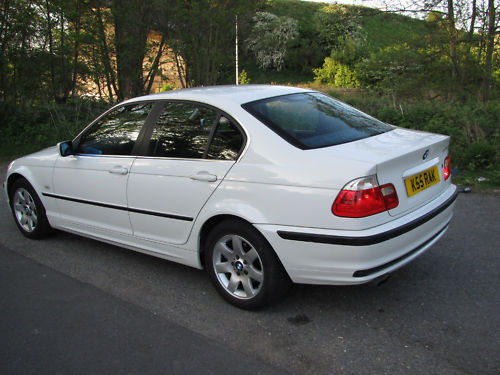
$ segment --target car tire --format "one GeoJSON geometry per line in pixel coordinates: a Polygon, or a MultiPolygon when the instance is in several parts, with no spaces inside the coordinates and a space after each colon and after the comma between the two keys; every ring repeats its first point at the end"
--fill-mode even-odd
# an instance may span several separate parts
{"type": "Polygon", "coordinates": [[[9,196],[10,205],[16,224],[22,234],[29,238],[36,239],[43,238],[49,235],[53,231],[47,219],[45,209],[37,194],[34,189],[26,179],[20,179],[15,181],[10,190],[10,198],[9,196]]]}
{"type": "Polygon", "coordinates": [[[205,250],[205,268],[214,286],[224,299],[237,307],[249,310],[256,310],[278,300],[283,297],[291,285],[291,281],[271,246],[263,236],[253,227],[247,223],[235,220],[228,220],[220,223],[212,230],[207,239],[205,250]]]}

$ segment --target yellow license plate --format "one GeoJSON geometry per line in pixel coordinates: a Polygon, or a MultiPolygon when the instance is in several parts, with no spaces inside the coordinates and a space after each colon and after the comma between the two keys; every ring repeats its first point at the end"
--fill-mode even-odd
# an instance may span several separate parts
{"type": "Polygon", "coordinates": [[[437,166],[435,166],[424,171],[405,179],[405,183],[407,191],[408,197],[410,197],[440,182],[439,172],[437,166]]]}

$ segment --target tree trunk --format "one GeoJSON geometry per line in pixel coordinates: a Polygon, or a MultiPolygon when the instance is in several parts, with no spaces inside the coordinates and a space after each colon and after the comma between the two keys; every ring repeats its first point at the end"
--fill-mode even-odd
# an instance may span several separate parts
{"type": "Polygon", "coordinates": [[[139,0],[113,0],[111,4],[111,8],[114,19],[116,55],[118,79],[118,96],[121,100],[143,94],[143,62],[145,54],[147,37],[150,29],[148,20],[151,15],[150,3],[139,0]]]}
{"type": "Polygon", "coordinates": [[[50,11],[49,1],[47,0],[45,2],[46,6],[47,26],[48,37],[49,43],[49,57],[50,71],[50,75],[52,94],[54,100],[56,99],[57,95],[55,84],[55,71],[53,57],[53,42],[52,25],[50,11]]]}
{"type": "Polygon", "coordinates": [[[76,0],[76,10],[77,14],[74,26],[75,28],[75,35],[76,33],[75,39],[73,59],[72,85],[71,86],[71,97],[75,97],[76,93],[76,89],[78,69],[79,49],[80,38],[81,26],[81,15],[80,0],[76,0]]]}
{"type": "Polygon", "coordinates": [[[145,92],[146,94],[150,93],[152,86],[153,85],[155,76],[156,76],[161,57],[163,53],[164,48],[166,41],[164,37],[162,36],[155,59],[151,67],[151,69],[145,81],[147,86],[145,92]]]}
{"type": "Polygon", "coordinates": [[[106,85],[108,89],[109,96],[109,100],[113,102],[114,95],[117,95],[118,91],[116,84],[115,72],[111,64],[109,53],[109,49],[107,44],[105,31],[102,17],[102,13],[99,7],[97,7],[95,13],[97,15],[98,31],[99,37],[98,37],[101,47],[100,49],[106,78],[106,85]]]}
{"type": "Polygon", "coordinates": [[[469,42],[471,42],[474,34],[476,17],[477,17],[477,0],[473,0],[472,3],[472,12],[469,30],[468,34],[468,38],[469,42]]]}
{"type": "Polygon", "coordinates": [[[178,76],[181,83],[182,88],[187,88],[186,83],[185,70],[183,69],[179,54],[174,50],[173,50],[178,76]]]}
{"type": "Polygon", "coordinates": [[[7,46],[7,36],[8,24],[7,26],[8,15],[10,8],[10,4],[8,0],[3,0],[3,6],[4,12],[2,12],[0,20],[0,90],[3,94],[4,101],[7,97],[6,68],[7,56],[6,58],[5,53],[7,46]]]}
{"type": "Polygon", "coordinates": [[[483,101],[487,101],[489,98],[490,89],[492,82],[492,65],[494,48],[496,32],[496,17],[495,0],[488,0],[488,29],[486,41],[486,54],[484,70],[484,76],[482,84],[482,97],[483,101]]]}
{"type": "Polygon", "coordinates": [[[58,99],[65,103],[69,95],[69,90],[67,82],[66,71],[65,56],[64,52],[65,44],[64,46],[65,41],[64,18],[64,13],[62,7],[59,9],[60,25],[61,28],[60,33],[60,50],[61,76],[61,85],[62,85],[60,94],[58,99]]]}
{"type": "Polygon", "coordinates": [[[455,21],[454,6],[453,0],[447,0],[447,9],[448,23],[450,43],[450,56],[452,63],[452,89],[454,90],[458,74],[457,51],[457,33],[455,21]]]}

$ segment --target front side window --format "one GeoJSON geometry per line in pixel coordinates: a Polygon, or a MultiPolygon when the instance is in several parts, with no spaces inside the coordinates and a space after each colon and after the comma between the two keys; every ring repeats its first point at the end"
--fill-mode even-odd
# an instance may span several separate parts
{"type": "Polygon", "coordinates": [[[77,152],[83,154],[110,155],[131,155],[136,141],[141,129],[145,122],[152,107],[152,103],[142,103],[140,104],[131,104],[120,107],[114,110],[106,115],[94,124],[84,133],[79,142],[77,152]]]}
{"type": "Polygon", "coordinates": [[[311,149],[336,145],[362,139],[392,130],[390,126],[341,102],[320,93],[299,93],[269,98],[245,104],[242,107],[290,143],[302,149],[311,149]]]}

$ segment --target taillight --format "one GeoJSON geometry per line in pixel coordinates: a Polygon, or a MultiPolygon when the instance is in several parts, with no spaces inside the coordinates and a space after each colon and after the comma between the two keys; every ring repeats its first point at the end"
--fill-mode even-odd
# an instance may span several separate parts
{"type": "Polygon", "coordinates": [[[397,193],[393,184],[386,184],[379,187],[376,175],[360,178],[352,181],[346,185],[337,197],[332,207],[332,213],[338,216],[356,218],[370,216],[397,207],[399,203],[397,193]]]}
{"type": "Polygon", "coordinates": [[[444,178],[445,182],[451,175],[451,169],[450,158],[451,157],[447,156],[444,161],[444,166],[443,170],[444,178]]]}

